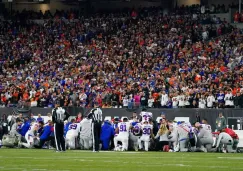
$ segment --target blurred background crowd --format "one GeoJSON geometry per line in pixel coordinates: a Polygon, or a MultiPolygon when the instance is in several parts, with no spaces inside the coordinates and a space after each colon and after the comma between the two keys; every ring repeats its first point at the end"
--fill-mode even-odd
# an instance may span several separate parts
{"type": "MultiPolygon", "coordinates": [[[[132,108],[136,107],[175,108],[206,108],[243,107],[243,87],[242,30],[233,26],[224,19],[204,13],[200,14],[201,6],[179,7],[168,15],[164,15],[160,8],[143,8],[136,10],[128,9],[111,13],[97,13],[89,17],[77,17],[76,11],[57,11],[54,15],[47,11],[38,13],[27,11],[13,13],[13,20],[0,20],[0,88],[1,96],[0,101],[1,107],[12,107],[23,103],[30,106],[47,107],[53,107],[57,102],[63,106],[93,107],[94,103],[104,108],[117,107],[132,108]],[[27,20],[22,20],[27,16],[31,19],[47,19],[42,24],[27,20]]],[[[224,11],[228,10],[223,6],[215,6],[215,10],[224,11]]]]}

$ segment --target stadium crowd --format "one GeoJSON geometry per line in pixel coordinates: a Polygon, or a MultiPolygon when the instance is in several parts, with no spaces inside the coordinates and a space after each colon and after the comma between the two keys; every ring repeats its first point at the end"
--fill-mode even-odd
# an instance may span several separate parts
{"type": "MultiPolygon", "coordinates": [[[[94,103],[98,103],[100,107],[163,107],[170,108],[185,107],[192,108],[235,107],[243,107],[242,66],[243,62],[242,55],[242,30],[235,28],[231,25],[207,14],[191,14],[183,15],[176,13],[164,16],[159,8],[149,8],[138,11],[120,12],[101,15],[97,14],[89,18],[83,17],[77,20],[64,20],[56,18],[45,20],[43,24],[37,24],[31,21],[19,22],[0,21],[0,87],[1,95],[0,102],[2,107],[10,107],[20,103],[26,103],[31,106],[46,107],[53,107],[57,101],[63,106],[70,106],[93,107],[94,103]],[[214,20],[220,23],[219,27],[213,24],[214,20]]],[[[185,14],[188,9],[184,8],[185,14]]]]}

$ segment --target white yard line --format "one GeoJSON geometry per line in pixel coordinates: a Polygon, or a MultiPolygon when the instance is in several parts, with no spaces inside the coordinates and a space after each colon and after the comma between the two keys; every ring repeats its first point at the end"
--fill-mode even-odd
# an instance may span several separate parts
{"type": "Polygon", "coordinates": [[[243,157],[216,157],[219,159],[225,159],[238,160],[243,160],[243,157]]]}

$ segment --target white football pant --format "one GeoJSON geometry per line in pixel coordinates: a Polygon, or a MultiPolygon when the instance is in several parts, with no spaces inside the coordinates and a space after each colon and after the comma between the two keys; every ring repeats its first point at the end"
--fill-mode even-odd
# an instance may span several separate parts
{"type": "Polygon", "coordinates": [[[146,151],[148,151],[149,146],[150,142],[150,137],[148,136],[141,135],[143,136],[139,139],[138,140],[139,149],[142,149],[143,148],[142,141],[144,142],[145,150],[146,151]]]}
{"type": "Polygon", "coordinates": [[[89,150],[91,148],[92,144],[92,138],[88,137],[80,137],[80,141],[81,149],[85,150],[89,150]]]}
{"type": "Polygon", "coordinates": [[[117,147],[118,141],[121,141],[122,143],[122,151],[128,150],[128,143],[129,139],[128,136],[124,137],[126,136],[121,136],[117,135],[119,136],[114,137],[114,146],[117,147]]]}

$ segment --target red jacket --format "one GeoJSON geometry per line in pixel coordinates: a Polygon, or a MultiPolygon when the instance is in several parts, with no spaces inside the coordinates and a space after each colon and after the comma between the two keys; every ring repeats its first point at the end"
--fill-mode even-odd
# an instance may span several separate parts
{"type": "Polygon", "coordinates": [[[225,128],[225,132],[229,134],[233,139],[239,139],[238,135],[231,129],[229,128],[225,128]]]}

